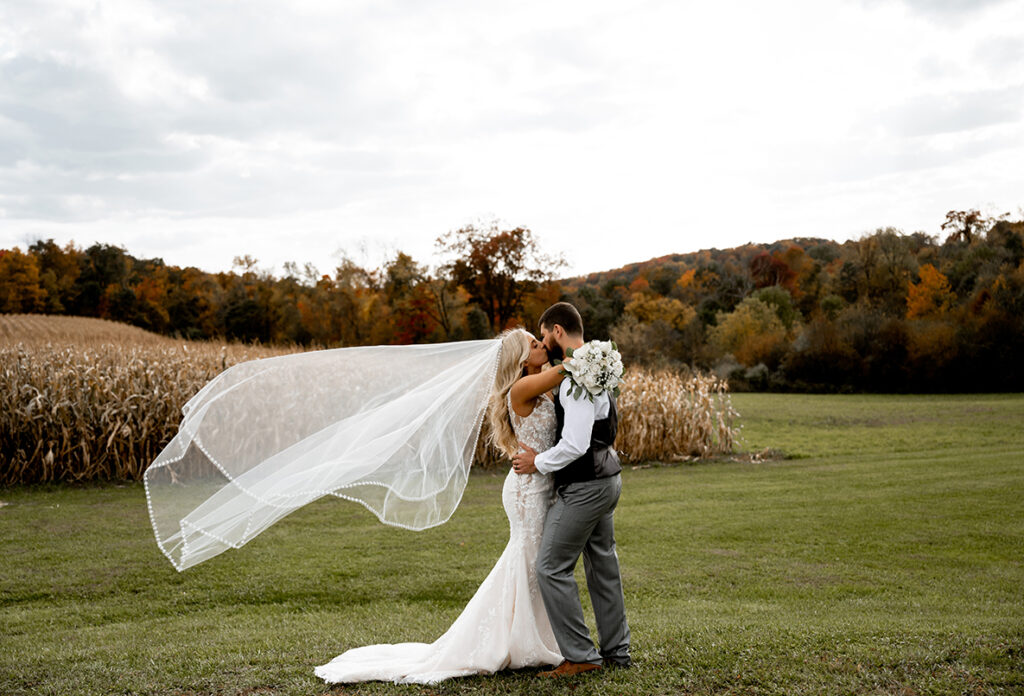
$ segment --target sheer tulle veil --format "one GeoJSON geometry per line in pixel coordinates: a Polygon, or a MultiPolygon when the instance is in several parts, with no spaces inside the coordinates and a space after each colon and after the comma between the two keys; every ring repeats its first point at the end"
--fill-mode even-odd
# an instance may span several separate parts
{"type": "Polygon", "coordinates": [[[240,363],[217,375],[184,405],[180,430],[146,470],[144,480],[150,516],[158,545],[179,572],[233,547],[237,549],[278,520],[318,498],[331,495],[361,503],[385,523],[418,531],[447,521],[461,500],[495,375],[501,340],[479,340],[428,345],[355,347],[297,353],[240,363]]]}

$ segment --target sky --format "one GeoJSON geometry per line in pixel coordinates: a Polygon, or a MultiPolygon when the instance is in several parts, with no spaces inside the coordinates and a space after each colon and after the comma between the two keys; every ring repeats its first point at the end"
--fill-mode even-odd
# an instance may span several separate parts
{"type": "Polygon", "coordinates": [[[234,257],[247,253],[277,276],[287,260],[330,274],[343,255],[375,268],[401,250],[430,267],[440,262],[434,239],[468,224],[531,228],[544,252],[566,256],[565,276],[595,272],[662,255],[803,236],[851,240],[883,226],[938,235],[947,210],[973,209],[1024,216],[1024,3],[1015,0],[786,0],[515,2],[347,0],[4,0],[0,7],[0,249],[27,245],[39,239],[120,245],[136,256],[214,271],[231,269],[234,257]]]}

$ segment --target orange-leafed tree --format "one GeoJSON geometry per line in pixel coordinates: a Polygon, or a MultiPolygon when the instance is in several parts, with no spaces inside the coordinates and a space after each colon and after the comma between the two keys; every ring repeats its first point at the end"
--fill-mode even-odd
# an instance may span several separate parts
{"type": "Polygon", "coordinates": [[[630,283],[629,288],[630,293],[637,294],[650,292],[650,283],[644,275],[639,275],[630,283]]]}
{"type": "Polygon", "coordinates": [[[705,267],[690,269],[681,274],[676,284],[675,291],[679,298],[685,303],[695,305],[712,293],[720,282],[720,276],[712,267],[706,266],[705,267]]]}
{"type": "Polygon", "coordinates": [[[14,248],[0,251],[0,312],[9,313],[30,313],[40,311],[44,308],[46,295],[40,284],[39,264],[33,255],[24,253],[15,246],[14,248]]]}
{"type": "Polygon", "coordinates": [[[155,265],[146,269],[146,273],[133,287],[136,298],[136,323],[154,331],[162,332],[166,331],[170,321],[168,309],[169,302],[168,297],[169,288],[168,281],[168,271],[165,265],[155,265]]]}
{"type": "Polygon", "coordinates": [[[690,268],[683,272],[676,281],[676,292],[683,293],[687,292],[691,288],[695,281],[696,269],[694,268],[690,268]]]}
{"type": "Polygon", "coordinates": [[[923,264],[918,271],[920,282],[908,286],[906,317],[909,319],[939,315],[948,311],[955,301],[955,295],[952,291],[947,277],[931,264],[923,264]]]}

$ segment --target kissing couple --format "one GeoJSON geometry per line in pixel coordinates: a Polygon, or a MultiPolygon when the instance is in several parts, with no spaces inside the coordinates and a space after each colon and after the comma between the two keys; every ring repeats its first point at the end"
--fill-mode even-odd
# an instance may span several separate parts
{"type": "Polygon", "coordinates": [[[486,410],[492,444],[514,462],[503,484],[502,501],[510,526],[510,539],[502,555],[454,623],[433,643],[378,644],[351,649],[315,669],[315,675],[330,683],[378,680],[405,683],[434,683],[451,678],[520,668],[550,666],[541,676],[561,677],[609,667],[630,667],[629,633],[614,534],[613,516],[621,491],[621,466],[613,445],[617,427],[616,399],[609,391],[582,397],[563,368],[548,366],[584,345],[582,320],[574,305],[561,301],[548,308],[539,319],[540,340],[521,328],[506,331],[499,337],[501,348],[486,410]],[[595,648],[585,621],[573,570],[582,554],[601,648],[595,648]]]}

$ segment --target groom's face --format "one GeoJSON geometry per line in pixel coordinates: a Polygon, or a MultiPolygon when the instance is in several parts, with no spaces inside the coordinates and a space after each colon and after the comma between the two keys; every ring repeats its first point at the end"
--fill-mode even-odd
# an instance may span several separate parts
{"type": "Polygon", "coordinates": [[[562,348],[557,342],[555,332],[552,328],[541,326],[542,341],[544,346],[547,351],[549,357],[549,361],[560,360],[564,360],[564,352],[562,348]]]}

